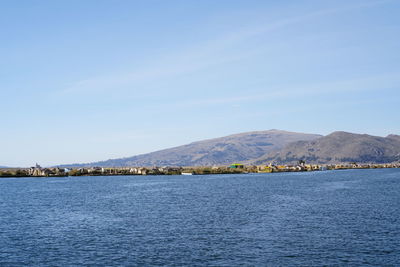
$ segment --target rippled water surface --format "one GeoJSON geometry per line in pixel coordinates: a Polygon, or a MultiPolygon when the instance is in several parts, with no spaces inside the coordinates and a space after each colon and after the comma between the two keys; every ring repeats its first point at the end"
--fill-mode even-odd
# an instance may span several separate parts
{"type": "Polygon", "coordinates": [[[198,176],[143,176],[0,179],[0,266],[66,266],[89,265],[116,266],[302,266],[341,265],[400,266],[400,169],[376,170],[357,170],[298,173],[198,176]]]}

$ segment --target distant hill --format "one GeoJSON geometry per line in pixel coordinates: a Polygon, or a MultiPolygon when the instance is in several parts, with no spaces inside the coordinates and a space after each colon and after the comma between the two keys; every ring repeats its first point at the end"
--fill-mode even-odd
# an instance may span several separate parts
{"type": "Polygon", "coordinates": [[[266,164],[270,163],[281,164],[292,164],[304,159],[308,163],[324,164],[353,162],[362,163],[388,163],[400,160],[400,135],[390,135],[386,137],[381,137],[364,134],[356,134],[345,132],[335,132],[311,141],[298,141],[290,144],[278,151],[269,152],[256,160],[251,162],[255,164],[266,164]]]}
{"type": "Polygon", "coordinates": [[[200,166],[223,165],[229,164],[235,162],[243,162],[258,158],[270,152],[278,150],[290,143],[301,140],[308,141],[321,137],[321,135],[290,132],[278,130],[270,130],[266,131],[259,131],[236,134],[223,137],[196,142],[181,146],[140,155],[130,157],[83,164],[62,165],[63,167],[82,166],[88,167],[91,166],[102,166],[106,167],[117,166],[200,166]]]}

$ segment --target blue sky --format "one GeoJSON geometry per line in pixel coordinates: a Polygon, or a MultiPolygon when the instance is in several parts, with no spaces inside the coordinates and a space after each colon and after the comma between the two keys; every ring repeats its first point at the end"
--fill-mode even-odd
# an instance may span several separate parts
{"type": "Polygon", "coordinates": [[[2,126],[0,133],[0,165],[15,166],[29,166],[37,162],[43,165],[94,161],[134,155],[205,139],[246,131],[274,129],[325,134],[338,130],[384,136],[390,133],[400,134],[399,106],[400,102],[400,2],[395,0],[329,1],[282,1],[222,0],[140,1],[122,0],[14,1],[0,2],[0,111],[2,126]]]}

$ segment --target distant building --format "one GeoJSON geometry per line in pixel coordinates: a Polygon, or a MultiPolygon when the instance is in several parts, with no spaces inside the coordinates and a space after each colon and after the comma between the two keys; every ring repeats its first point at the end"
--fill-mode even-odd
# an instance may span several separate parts
{"type": "Polygon", "coordinates": [[[235,163],[233,165],[232,163],[229,167],[229,168],[236,169],[243,169],[244,167],[244,165],[243,164],[235,163]]]}

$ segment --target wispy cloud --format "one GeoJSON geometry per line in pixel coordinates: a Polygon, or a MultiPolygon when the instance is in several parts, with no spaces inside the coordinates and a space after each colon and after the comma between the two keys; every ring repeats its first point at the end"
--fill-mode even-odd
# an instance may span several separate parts
{"type": "Polygon", "coordinates": [[[391,2],[391,0],[380,0],[378,1],[371,1],[355,4],[349,4],[338,7],[313,11],[306,14],[285,18],[258,26],[251,25],[232,32],[220,34],[221,38],[206,41],[201,44],[191,47],[183,51],[179,51],[165,56],[147,65],[135,70],[89,78],[81,81],[74,82],[69,86],[57,92],[59,94],[68,95],[100,93],[104,93],[127,90],[134,91],[147,83],[186,74],[207,68],[211,66],[232,62],[255,55],[261,51],[244,51],[240,53],[232,53],[226,52],[227,48],[233,47],[238,44],[250,38],[255,37],[293,25],[309,21],[313,19],[332,14],[349,11],[354,9],[367,8],[391,2]]]}
{"type": "Polygon", "coordinates": [[[366,77],[336,81],[331,81],[295,86],[264,88],[259,88],[251,90],[242,90],[244,95],[229,97],[217,97],[192,101],[188,101],[183,103],[175,103],[175,107],[184,108],[196,106],[208,106],[224,104],[237,104],[258,101],[290,99],[294,98],[333,94],[342,94],[354,92],[358,92],[363,93],[371,91],[383,91],[387,89],[391,89],[400,83],[400,72],[393,72],[366,77]]]}

